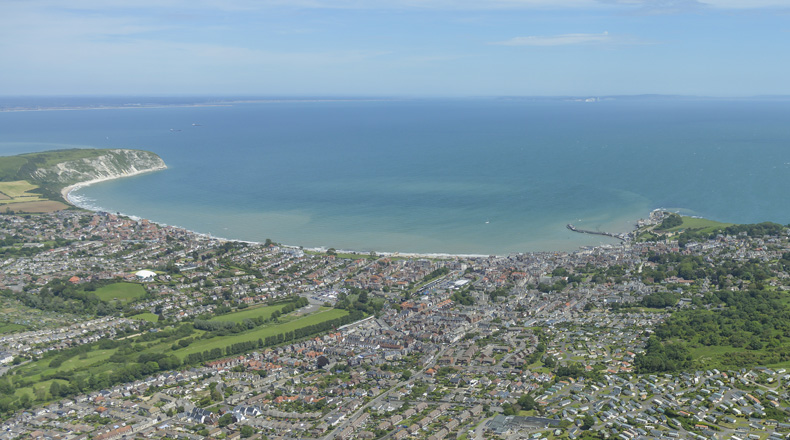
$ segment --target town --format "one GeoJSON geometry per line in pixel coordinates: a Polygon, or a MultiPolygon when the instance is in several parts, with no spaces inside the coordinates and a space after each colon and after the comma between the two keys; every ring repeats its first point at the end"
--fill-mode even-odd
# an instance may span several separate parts
{"type": "MultiPolygon", "coordinates": [[[[790,242],[787,228],[778,225],[726,230],[706,237],[676,234],[566,252],[529,253],[487,257],[378,255],[374,253],[319,252],[268,242],[259,244],[229,241],[113,214],[68,210],[38,215],[8,213],[0,216],[0,288],[3,313],[0,325],[0,439],[241,438],[324,439],[562,439],[595,438],[772,439],[790,438],[790,374],[783,326],[771,326],[768,318],[713,337],[700,326],[698,335],[681,334],[672,325],[699,315],[714,320],[743,309],[737,298],[770,295],[776,313],[783,313],[790,287],[790,242]],[[721,292],[741,295],[732,301],[721,292]]],[[[639,227],[657,226],[665,216],[653,215],[639,227]]]]}

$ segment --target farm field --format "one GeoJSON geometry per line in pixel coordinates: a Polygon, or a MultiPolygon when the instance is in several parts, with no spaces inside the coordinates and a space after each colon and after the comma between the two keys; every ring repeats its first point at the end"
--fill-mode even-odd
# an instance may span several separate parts
{"type": "Polygon", "coordinates": [[[41,200],[40,195],[28,192],[40,187],[23,180],[19,181],[0,182],[0,193],[2,193],[11,199],[15,199],[24,197],[29,201],[41,200]]]}
{"type": "Polygon", "coordinates": [[[0,206],[4,210],[8,210],[16,212],[30,212],[34,213],[51,212],[68,208],[68,206],[60,202],[48,200],[39,194],[29,192],[40,187],[23,180],[20,181],[14,181],[0,182],[0,206]]]}

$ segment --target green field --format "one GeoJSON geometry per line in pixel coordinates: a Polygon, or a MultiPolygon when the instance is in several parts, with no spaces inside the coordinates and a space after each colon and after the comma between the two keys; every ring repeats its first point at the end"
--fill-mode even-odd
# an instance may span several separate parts
{"type": "Polygon", "coordinates": [[[709,234],[734,225],[733,223],[724,223],[702,218],[698,218],[685,216],[681,216],[682,222],[680,225],[664,230],[655,229],[654,227],[649,227],[641,228],[637,234],[637,241],[645,241],[664,240],[663,234],[668,233],[675,233],[688,231],[691,232],[699,232],[703,234],[709,234]]]}
{"type": "Polygon", "coordinates": [[[42,376],[52,374],[72,371],[79,372],[88,372],[93,373],[112,369],[112,364],[105,362],[116,350],[116,348],[105,350],[95,350],[88,353],[84,359],[80,359],[81,356],[75,356],[69,359],[57,368],[48,367],[54,358],[50,357],[41,359],[23,366],[18,370],[19,374],[30,380],[37,382],[41,381],[42,376]]]}
{"type": "MultiPolygon", "coordinates": [[[[327,309],[314,314],[278,324],[271,324],[243,333],[225,336],[220,336],[205,340],[199,339],[205,332],[196,329],[191,338],[198,340],[187,347],[174,351],[170,349],[174,342],[154,342],[151,346],[144,349],[141,353],[157,353],[174,354],[183,360],[188,354],[216,348],[223,348],[236,342],[249,341],[256,341],[261,338],[294,330],[306,326],[341,317],[348,314],[346,310],[332,309],[327,309]]],[[[92,374],[109,372],[121,365],[106,361],[117,351],[117,347],[109,349],[95,349],[83,355],[77,355],[65,361],[57,368],[48,367],[53,358],[49,357],[21,366],[16,373],[28,380],[40,383],[42,376],[73,371],[79,373],[88,373],[92,374]]],[[[28,391],[32,392],[32,387],[26,387],[28,391]]],[[[134,337],[133,342],[138,339],[134,337]]]]}
{"type": "Polygon", "coordinates": [[[129,317],[129,319],[144,320],[153,323],[157,323],[159,320],[159,316],[155,314],[148,312],[144,313],[142,313],[134,315],[129,317]]]}
{"type": "Polygon", "coordinates": [[[261,316],[265,320],[270,319],[273,312],[282,309],[290,303],[283,303],[269,306],[260,306],[248,308],[243,310],[214,317],[209,320],[212,321],[228,321],[237,323],[241,323],[246,319],[253,319],[261,316]]]}
{"type": "Polygon", "coordinates": [[[31,194],[30,191],[38,188],[38,186],[22,180],[23,181],[18,181],[0,182],[0,192],[13,199],[24,197],[30,199],[39,200],[41,195],[35,194],[31,194]]]}
{"type": "Polygon", "coordinates": [[[134,299],[143,297],[146,293],[142,285],[138,284],[121,282],[105,286],[98,289],[93,293],[101,300],[107,302],[118,300],[122,302],[128,302],[134,299]]]}
{"type": "MultiPolygon", "coordinates": [[[[293,315],[285,316],[286,322],[268,324],[243,333],[214,337],[206,340],[201,338],[206,332],[196,329],[188,338],[195,341],[185,348],[174,350],[171,348],[177,345],[178,340],[142,342],[139,336],[131,338],[132,345],[143,349],[136,353],[162,353],[176,356],[182,360],[189,354],[217,348],[224,348],[238,342],[252,341],[295,330],[307,326],[342,317],[348,314],[346,310],[334,309],[325,309],[316,313],[294,319],[293,315]]],[[[90,375],[109,374],[125,366],[125,364],[108,361],[120,348],[100,349],[96,346],[91,352],[74,355],[55,368],[49,366],[55,357],[46,357],[21,366],[15,370],[13,374],[28,383],[28,386],[18,388],[15,393],[19,398],[24,394],[38,396],[39,400],[48,399],[48,391],[53,379],[63,384],[67,382],[52,378],[53,374],[60,373],[64,378],[72,374],[87,379],[90,375]]],[[[152,314],[143,313],[134,316],[145,319],[146,315],[157,316],[152,314]]],[[[259,313],[268,308],[259,308],[248,311],[259,313]]],[[[270,312],[283,305],[273,306],[270,312]]]]}
{"type": "Polygon", "coordinates": [[[731,223],[724,223],[702,218],[697,218],[684,216],[680,216],[684,222],[680,225],[666,230],[668,232],[674,232],[684,230],[688,230],[699,231],[705,233],[713,232],[734,225],[731,223]]]}
{"type": "Polygon", "coordinates": [[[310,315],[279,324],[261,326],[248,332],[232,335],[214,338],[195,344],[193,344],[183,349],[171,352],[183,360],[187,355],[217,348],[223,348],[229,345],[240,342],[255,341],[271,336],[295,330],[300,328],[345,316],[350,312],[339,309],[328,309],[310,315]]]}

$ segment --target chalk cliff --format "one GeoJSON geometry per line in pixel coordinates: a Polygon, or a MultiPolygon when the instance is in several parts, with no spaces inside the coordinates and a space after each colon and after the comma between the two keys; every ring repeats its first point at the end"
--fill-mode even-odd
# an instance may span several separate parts
{"type": "Polygon", "coordinates": [[[106,150],[98,156],[64,161],[51,166],[39,168],[31,172],[30,179],[37,182],[64,186],[90,182],[100,181],[129,176],[151,171],[160,170],[168,167],[158,155],[147,151],[124,149],[115,149],[113,150],[106,150]]]}

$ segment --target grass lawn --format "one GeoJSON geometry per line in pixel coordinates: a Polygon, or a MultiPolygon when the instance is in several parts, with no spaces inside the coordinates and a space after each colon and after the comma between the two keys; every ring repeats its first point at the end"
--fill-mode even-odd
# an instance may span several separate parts
{"type": "Polygon", "coordinates": [[[683,216],[681,216],[683,223],[680,225],[666,230],[666,232],[673,232],[681,230],[689,230],[700,231],[706,233],[708,233],[734,225],[731,223],[724,223],[702,218],[698,218],[683,216]]]}
{"type": "Polygon", "coordinates": [[[183,360],[187,355],[217,348],[224,348],[229,345],[240,342],[255,341],[271,336],[295,330],[300,328],[345,316],[349,312],[339,309],[329,309],[284,323],[267,325],[259,327],[248,332],[227,336],[217,337],[207,340],[202,340],[187,347],[176,351],[171,352],[183,360]]]}
{"type": "Polygon", "coordinates": [[[105,286],[98,289],[93,293],[101,300],[107,302],[114,300],[119,300],[123,302],[128,302],[134,299],[139,298],[144,296],[146,292],[142,285],[138,284],[121,282],[105,286]]]}
{"type": "Polygon", "coordinates": [[[148,312],[144,312],[146,313],[142,313],[134,315],[129,317],[129,319],[144,320],[153,323],[157,323],[159,318],[158,315],[148,312]]]}
{"type": "Polygon", "coordinates": [[[87,353],[86,359],[80,359],[80,354],[69,359],[57,368],[50,368],[49,365],[55,357],[47,357],[23,366],[18,373],[27,379],[36,381],[40,381],[42,376],[54,374],[56,372],[67,372],[72,371],[83,372],[92,371],[94,366],[102,366],[101,370],[108,369],[110,365],[106,361],[116,350],[116,348],[103,350],[97,349],[87,353]]]}
{"type": "Polygon", "coordinates": [[[241,323],[245,319],[251,319],[259,317],[263,317],[265,319],[269,319],[274,311],[281,310],[290,303],[283,303],[269,306],[260,306],[252,307],[239,311],[218,316],[211,318],[210,321],[229,321],[237,323],[241,323]]]}

